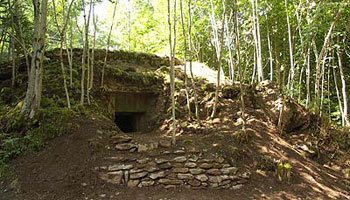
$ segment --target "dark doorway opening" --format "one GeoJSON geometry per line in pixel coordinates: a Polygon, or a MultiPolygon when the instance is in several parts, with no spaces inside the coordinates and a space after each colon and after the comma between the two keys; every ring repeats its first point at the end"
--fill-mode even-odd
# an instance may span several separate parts
{"type": "Polygon", "coordinates": [[[115,115],[115,121],[116,125],[120,128],[120,130],[126,133],[134,132],[138,132],[141,131],[140,129],[142,121],[142,116],[143,118],[144,113],[140,113],[124,112],[117,112],[115,115]]]}

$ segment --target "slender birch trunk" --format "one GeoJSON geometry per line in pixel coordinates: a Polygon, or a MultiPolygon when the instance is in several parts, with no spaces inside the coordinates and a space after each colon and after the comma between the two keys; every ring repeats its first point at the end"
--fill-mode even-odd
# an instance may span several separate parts
{"type": "Polygon", "coordinates": [[[241,117],[243,121],[242,129],[245,134],[246,128],[245,107],[244,97],[245,93],[243,88],[242,83],[244,80],[241,68],[241,62],[240,43],[240,30],[239,26],[238,15],[237,0],[235,0],[235,6],[234,4],[235,14],[235,35],[237,59],[237,67],[239,78],[240,95],[241,107],[241,117]]]}
{"type": "Polygon", "coordinates": [[[89,90],[91,91],[93,89],[94,81],[94,73],[95,57],[95,53],[96,41],[97,25],[97,20],[98,20],[96,15],[95,14],[95,4],[93,7],[93,23],[94,27],[93,44],[91,56],[91,68],[90,77],[89,90]]]}
{"type": "Polygon", "coordinates": [[[223,18],[222,23],[222,29],[220,41],[219,40],[218,31],[216,25],[217,25],[215,21],[214,7],[212,1],[213,0],[211,0],[212,14],[212,21],[213,33],[216,43],[215,47],[216,47],[218,63],[217,76],[217,85],[215,93],[215,99],[213,109],[213,111],[211,115],[211,118],[214,118],[216,114],[220,88],[221,87],[220,82],[221,71],[222,63],[223,49],[224,43],[223,45],[224,38],[225,20],[226,12],[227,0],[224,0],[223,4],[224,10],[223,18]]]}
{"type": "Polygon", "coordinates": [[[266,14],[267,28],[267,35],[268,45],[269,55],[270,71],[270,81],[273,82],[273,60],[272,47],[271,43],[270,34],[268,21],[268,17],[266,14]]]}
{"type": "Polygon", "coordinates": [[[295,68],[294,64],[293,47],[292,40],[291,29],[289,16],[288,11],[288,7],[287,0],[285,0],[285,6],[287,19],[288,33],[289,43],[290,61],[291,66],[290,71],[290,77],[288,81],[288,87],[287,87],[290,91],[291,96],[293,96],[294,84],[295,68]]]}
{"type": "Polygon", "coordinates": [[[92,8],[92,0],[90,0],[90,3],[88,16],[86,16],[85,9],[85,0],[83,0],[84,14],[84,24],[85,28],[84,33],[84,44],[82,60],[82,67],[81,86],[81,95],[80,104],[83,105],[84,105],[85,95],[85,76],[86,70],[89,70],[89,29],[90,19],[92,8]]]}
{"type": "Polygon", "coordinates": [[[60,61],[64,87],[67,104],[68,109],[71,109],[70,99],[68,90],[66,77],[63,54],[63,46],[65,42],[66,44],[66,37],[65,39],[66,34],[66,30],[68,22],[70,15],[71,9],[74,2],[74,0],[71,1],[69,6],[68,9],[66,17],[64,12],[65,8],[64,6],[66,2],[62,1],[63,7],[63,23],[61,28],[60,26],[57,17],[57,12],[56,7],[55,0],[53,0],[54,13],[55,23],[56,21],[56,26],[60,36],[60,61]]]}
{"type": "Polygon", "coordinates": [[[184,1],[180,0],[180,4],[181,18],[181,23],[183,32],[184,42],[184,49],[185,47],[184,54],[184,63],[185,81],[185,91],[187,106],[189,118],[191,118],[192,112],[191,112],[189,96],[188,88],[188,84],[187,67],[187,56],[188,54],[187,49],[187,45],[186,32],[184,22],[183,6],[183,2],[184,1]]]}
{"type": "Polygon", "coordinates": [[[31,67],[27,90],[26,95],[22,109],[22,113],[31,120],[35,116],[37,112],[40,107],[41,96],[42,92],[42,64],[45,51],[45,47],[47,14],[47,0],[42,0],[41,3],[37,0],[33,0],[34,12],[34,24],[33,51],[31,63],[31,67]]]}
{"type": "MultiPolygon", "coordinates": [[[[342,86],[343,103],[343,107],[342,120],[343,127],[347,127],[349,125],[348,116],[347,96],[346,91],[346,83],[345,78],[342,61],[342,53],[340,49],[338,48],[336,52],[337,52],[338,62],[339,70],[341,78],[342,86]]],[[[338,44],[340,43],[339,40],[339,35],[337,39],[338,44]]]]}
{"type": "Polygon", "coordinates": [[[174,5],[173,10],[174,14],[173,23],[173,28],[172,30],[171,15],[171,6],[170,0],[168,0],[168,19],[169,35],[170,59],[170,69],[171,67],[170,74],[170,84],[171,90],[172,110],[172,119],[173,123],[172,130],[172,144],[175,145],[176,143],[176,125],[175,106],[175,72],[174,68],[175,62],[176,39],[176,0],[174,0],[174,5]],[[174,37],[172,33],[172,32],[174,31],[174,37]]]}
{"type": "Polygon", "coordinates": [[[195,116],[198,121],[199,119],[199,110],[198,101],[197,90],[194,77],[192,66],[192,62],[193,58],[192,53],[192,15],[191,10],[192,12],[191,5],[191,0],[189,0],[188,3],[188,8],[189,20],[188,29],[189,45],[188,43],[189,50],[188,48],[189,54],[189,63],[191,79],[191,83],[194,97],[195,105],[195,116]]]}
{"type": "Polygon", "coordinates": [[[110,43],[111,34],[113,29],[115,16],[116,12],[117,1],[116,0],[114,6],[113,11],[112,20],[109,32],[107,39],[107,46],[106,48],[104,61],[102,70],[101,81],[101,87],[103,87],[104,83],[104,73],[107,62],[108,53],[109,49],[110,43]]]}
{"type": "Polygon", "coordinates": [[[321,76],[320,75],[321,61],[324,60],[329,42],[332,35],[332,33],[336,24],[336,23],[340,17],[341,13],[341,10],[339,10],[333,22],[330,27],[326,37],[325,38],[323,46],[320,53],[319,53],[316,64],[316,68],[315,87],[315,91],[316,109],[316,113],[319,114],[320,114],[320,91],[320,80],[321,76]]]}

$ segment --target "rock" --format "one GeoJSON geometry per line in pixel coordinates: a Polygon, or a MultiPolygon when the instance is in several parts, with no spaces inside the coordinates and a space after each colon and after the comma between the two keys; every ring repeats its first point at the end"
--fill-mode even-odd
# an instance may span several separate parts
{"type": "Polygon", "coordinates": [[[172,165],[168,162],[164,163],[163,163],[159,165],[159,168],[162,169],[168,169],[172,168],[172,165]]]}
{"type": "Polygon", "coordinates": [[[223,189],[227,189],[231,187],[231,185],[229,184],[227,184],[220,187],[223,189]]]}
{"type": "Polygon", "coordinates": [[[222,164],[217,163],[213,163],[212,169],[213,168],[218,169],[222,168],[222,164]]]}
{"type": "Polygon", "coordinates": [[[242,179],[238,176],[228,176],[228,180],[229,179],[232,181],[239,181],[242,179]]]}
{"type": "Polygon", "coordinates": [[[200,181],[203,182],[207,181],[208,180],[208,176],[203,174],[199,174],[201,175],[196,175],[195,178],[200,181]]]}
{"type": "Polygon", "coordinates": [[[174,185],[165,185],[164,188],[167,189],[173,189],[177,187],[174,185]]]}
{"type": "Polygon", "coordinates": [[[173,152],[175,153],[173,154],[179,154],[177,155],[184,154],[185,154],[185,151],[183,150],[177,150],[173,152]]]}
{"type": "Polygon", "coordinates": [[[212,188],[217,188],[219,185],[219,183],[209,183],[209,186],[212,188]]]}
{"type": "Polygon", "coordinates": [[[115,135],[117,136],[113,136],[112,139],[114,144],[127,143],[132,141],[132,138],[128,136],[120,135],[115,135]]]}
{"type": "Polygon", "coordinates": [[[224,168],[220,169],[222,173],[222,174],[227,175],[233,175],[237,173],[238,169],[239,168],[233,167],[227,167],[229,168],[224,168]]]}
{"type": "Polygon", "coordinates": [[[150,162],[150,158],[145,158],[137,160],[138,163],[141,164],[146,164],[149,160],[150,162]]]}
{"type": "Polygon", "coordinates": [[[143,169],[132,169],[131,171],[130,169],[130,174],[138,173],[144,171],[143,169]]]}
{"type": "Polygon", "coordinates": [[[204,169],[196,168],[192,169],[189,169],[190,173],[194,175],[196,175],[204,173],[206,171],[204,169]]]}
{"type": "Polygon", "coordinates": [[[170,151],[163,151],[162,154],[165,155],[169,155],[170,153],[170,151]]]}
{"type": "Polygon", "coordinates": [[[172,160],[175,162],[183,162],[187,161],[187,158],[184,156],[179,156],[181,157],[177,157],[172,160]]]}
{"type": "Polygon", "coordinates": [[[154,180],[160,178],[162,178],[166,176],[164,171],[160,171],[160,172],[150,174],[149,177],[154,180]]]}
{"type": "Polygon", "coordinates": [[[142,186],[146,187],[153,186],[155,182],[156,181],[151,180],[149,181],[143,181],[141,182],[142,186]]]}
{"type": "Polygon", "coordinates": [[[100,175],[100,178],[105,181],[110,183],[118,185],[122,184],[123,174],[123,172],[121,171],[118,171],[114,172],[108,172],[110,173],[100,175]]]}
{"type": "Polygon", "coordinates": [[[157,142],[153,142],[149,144],[149,148],[150,150],[157,149],[158,149],[159,145],[159,143],[157,142]]]}
{"type": "Polygon", "coordinates": [[[244,186],[241,184],[237,184],[239,185],[232,186],[231,189],[236,190],[240,189],[244,186]]]}
{"type": "Polygon", "coordinates": [[[223,181],[218,185],[223,186],[230,184],[231,182],[231,180],[227,180],[223,181]]]}
{"type": "Polygon", "coordinates": [[[184,165],[184,166],[189,168],[193,168],[197,166],[197,164],[193,162],[186,162],[184,165]]]}
{"type": "Polygon", "coordinates": [[[173,163],[172,166],[176,168],[183,168],[183,164],[181,163],[173,163]]]}
{"type": "Polygon", "coordinates": [[[123,183],[128,183],[129,179],[129,174],[130,174],[128,170],[124,171],[123,170],[124,176],[123,183]]]}
{"type": "Polygon", "coordinates": [[[148,172],[142,172],[138,173],[132,174],[130,176],[130,179],[139,179],[144,177],[148,175],[148,172]]]}
{"type": "Polygon", "coordinates": [[[147,152],[149,150],[146,144],[139,144],[138,147],[138,152],[147,152]]]}
{"type": "Polygon", "coordinates": [[[171,141],[169,140],[162,140],[159,142],[159,146],[166,148],[167,148],[171,146],[171,141]]]}
{"type": "Polygon", "coordinates": [[[132,148],[128,151],[132,153],[137,151],[137,148],[135,147],[132,148]]]}
{"type": "Polygon", "coordinates": [[[191,162],[197,162],[199,158],[196,156],[192,156],[194,157],[190,157],[189,160],[191,162]]]}
{"type": "Polygon", "coordinates": [[[201,182],[197,180],[193,179],[194,180],[190,180],[189,179],[188,184],[194,187],[199,187],[201,184],[201,182]]]}
{"type": "Polygon", "coordinates": [[[221,183],[223,180],[224,179],[220,176],[209,176],[209,182],[216,183],[221,183]]]}
{"type": "Polygon", "coordinates": [[[191,174],[179,174],[176,176],[180,179],[185,180],[189,180],[194,178],[195,177],[191,174]]]}
{"type": "Polygon", "coordinates": [[[155,158],[155,162],[158,164],[160,164],[168,162],[168,160],[161,158],[155,158]]]}
{"type": "Polygon", "coordinates": [[[220,175],[223,173],[218,169],[209,169],[208,171],[207,169],[207,174],[212,175],[220,175]]]}
{"type": "Polygon", "coordinates": [[[225,160],[223,157],[219,157],[215,159],[215,162],[222,164],[225,160]]]}
{"type": "Polygon", "coordinates": [[[158,182],[162,184],[169,185],[182,185],[184,182],[182,180],[178,180],[174,179],[175,180],[171,179],[166,179],[162,178],[164,179],[159,179],[158,182]]]}
{"type": "Polygon", "coordinates": [[[203,163],[198,166],[201,168],[206,169],[210,169],[213,165],[209,163],[203,163]]]}
{"type": "Polygon", "coordinates": [[[115,171],[124,170],[128,170],[133,168],[133,165],[129,164],[114,164],[116,165],[112,165],[108,167],[108,171],[115,171]]]}
{"type": "Polygon", "coordinates": [[[173,172],[176,173],[186,173],[190,170],[187,168],[173,168],[173,172]]]}
{"type": "Polygon", "coordinates": [[[239,176],[245,179],[249,179],[251,175],[251,173],[249,172],[245,172],[239,176]]]}
{"type": "Polygon", "coordinates": [[[199,153],[199,152],[196,148],[192,147],[193,148],[189,148],[188,151],[190,153],[199,153]]]}
{"type": "Polygon", "coordinates": [[[347,169],[343,169],[342,171],[344,175],[345,178],[348,179],[350,178],[350,168],[345,168],[347,169]]]}
{"type": "Polygon", "coordinates": [[[138,179],[134,180],[130,180],[127,184],[128,187],[137,187],[140,182],[140,180],[136,180],[138,179]]]}
{"type": "Polygon", "coordinates": [[[221,122],[220,118],[215,118],[212,120],[212,124],[220,124],[221,122]]]}
{"type": "Polygon", "coordinates": [[[137,147],[133,144],[129,143],[124,143],[120,144],[117,144],[115,147],[116,150],[123,151],[127,151],[131,149],[137,147]]]}
{"type": "Polygon", "coordinates": [[[153,166],[149,166],[145,168],[146,171],[151,173],[152,172],[158,171],[160,169],[158,168],[153,166]]]}

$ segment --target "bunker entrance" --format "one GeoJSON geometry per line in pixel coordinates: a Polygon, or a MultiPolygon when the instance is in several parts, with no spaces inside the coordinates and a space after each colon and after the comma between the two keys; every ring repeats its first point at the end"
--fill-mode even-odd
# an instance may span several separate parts
{"type": "Polygon", "coordinates": [[[116,124],[121,130],[122,131],[126,133],[134,132],[138,132],[142,130],[141,128],[142,118],[144,115],[144,113],[140,113],[124,112],[117,112],[115,116],[115,122],[116,124]]]}
{"type": "Polygon", "coordinates": [[[158,97],[152,93],[145,93],[139,92],[141,93],[129,92],[116,92],[114,98],[115,96],[115,114],[114,119],[116,124],[120,130],[126,133],[146,131],[149,127],[150,122],[149,120],[153,110],[155,101],[158,97]]]}

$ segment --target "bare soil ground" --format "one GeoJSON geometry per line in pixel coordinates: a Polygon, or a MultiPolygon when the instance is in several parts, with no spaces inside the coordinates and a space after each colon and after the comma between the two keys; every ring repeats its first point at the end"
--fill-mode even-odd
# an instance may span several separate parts
{"type": "MultiPolygon", "coordinates": [[[[194,131],[186,131],[178,136],[177,146],[172,148],[180,148],[188,141],[193,141],[192,145],[199,149],[205,149],[208,153],[217,152],[227,157],[232,157],[235,163],[239,169],[247,169],[252,173],[249,181],[240,190],[198,189],[188,189],[181,187],[173,189],[167,189],[157,186],[146,188],[130,188],[123,186],[115,186],[101,181],[93,171],[93,167],[100,166],[106,158],[117,154],[111,147],[110,137],[100,131],[114,130],[115,126],[113,122],[105,118],[100,117],[92,118],[76,118],[71,122],[76,125],[66,134],[55,139],[48,143],[45,149],[39,152],[31,152],[16,159],[11,163],[12,173],[11,178],[0,183],[0,200],[53,200],[102,199],[150,199],[154,200],[206,199],[350,199],[350,183],[343,176],[340,170],[321,165],[297,153],[290,142],[277,134],[276,126],[266,121],[266,117],[261,110],[248,109],[248,131],[251,135],[248,143],[237,146],[233,146],[232,142],[237,129],[233,121],[221,124],[213,124],[210,131],[198,133],[194,131]],[[275,158],[286,159],[293,165],[291,183],[280,183],[277,179],[274,171],[260,170],[260,164],[255,158],[261,155],[267,155],[275,158]],[[232,152],[224,150],[234,147],[238,151],[232,152]]],[[[137,140],[145,142],[163,139],[168,136],[158,131],[151,133],[128,134],[137,140]]]]}

